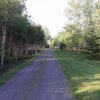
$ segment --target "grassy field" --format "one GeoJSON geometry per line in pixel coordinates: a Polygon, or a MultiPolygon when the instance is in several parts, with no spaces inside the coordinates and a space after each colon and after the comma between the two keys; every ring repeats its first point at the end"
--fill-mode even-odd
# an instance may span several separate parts
{"type": "Polygon", "coordinates": [[[36,59],[40,54],[40,53],[36,54],[35,54],[32,56],[23,60],[16,62],[18,63],[13,63],[9,69],[5,72],[1,74],[0,75],[0,85],[2,85],[15,74],[20,70],[25,67],[36,59]]]}
{"type": "Polygon", "coordinates": [[[71,51],[66,51],[54,50],[54,53],[57,58],[59,61],[66,76],[69,82],[69,84],[73,93],[73,96],[74,94],[76,100],[100,100],[100,61],[92,60],[91,61],[86,58],[86,56],[80,53],[80,54],[74,51],[75,52],[71,51]]]}

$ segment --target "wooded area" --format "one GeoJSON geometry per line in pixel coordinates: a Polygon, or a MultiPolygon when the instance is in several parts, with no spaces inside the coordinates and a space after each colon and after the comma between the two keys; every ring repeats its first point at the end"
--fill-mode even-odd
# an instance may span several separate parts
{"type": "Polygon", "coordinates": [[[30,16],[27,13],[26,7],[25,4],[25,0],[0,0],[0,54],[1,62],[0,66],[2,67],[4,66],[4,62],[9,59],[15,59],[17,61],[19,58],[26,57],[35,53],[37,53],[38,47],[42,47],[46,42],[45,34],[45,30],[41,25],[37,25],[33,22],[30,20],[30,16]]]}
{"type": "Polygon", "coordinates": [[[67,19],[68,17],[68,22],[66,22],[66,25],[64,27],[64,31],[60,32],[59,33],[57,37],[55,37],[54,41],[53,39],[51,43],[52,47],[54,47],[58,45],[58,42],[61,42],[65,44],[67,49],[71,49],[78,50],[79,53],[82,50],[87,51],[91,54],[90,58],[93,58],[100,59],[100,1],[98,0],[70,0],[69,3],[69,4],[66,10],[65,9],[66,15],[67,19]]]}

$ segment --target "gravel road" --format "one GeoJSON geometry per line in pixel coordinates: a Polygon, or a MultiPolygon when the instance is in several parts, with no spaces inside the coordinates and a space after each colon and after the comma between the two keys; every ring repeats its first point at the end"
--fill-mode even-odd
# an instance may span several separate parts
{"type": "Polygon", "coordinates": [[[25,68],[23,69],[14,76],[9,80],[1,87],[0,88],[0,100],[73,100],[73,97],[68,85],[67,81],[64,75],[58,62],[54,56],[51,50],[45,50],[36,60],[25,68]]]}

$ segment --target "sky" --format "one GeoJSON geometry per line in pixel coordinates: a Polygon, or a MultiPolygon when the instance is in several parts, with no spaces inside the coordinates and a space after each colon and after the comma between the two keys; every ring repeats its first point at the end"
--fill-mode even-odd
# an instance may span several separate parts
{"type": "Polygon", "coordinates": [[[67,0],[27,0],[26,5],[28,14],[32,16],[32,18],[33,22],[34,22],[43,26],[44,27],[48,28],[50,32],[50,34],[52,37],[56,36],[58,32],[62,31],[64,26],[65,26],[65,23],[67,23],[67,17],[65,15],[65,10],[67,6],[67,0]]]}

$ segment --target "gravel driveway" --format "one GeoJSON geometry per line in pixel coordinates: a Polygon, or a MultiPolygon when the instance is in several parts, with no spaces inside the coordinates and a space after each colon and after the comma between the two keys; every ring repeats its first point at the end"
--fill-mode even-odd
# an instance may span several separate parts
{"type": "Polygon", "coordinates": [[[19,72],[13,77],[9,80],[1,87],[0,88],[0,100],[73,100],[73,97],[70,91],[68,84],[64,75],[62,71],[58,62],[52,53],[52,51],[50,50],[45,50],[36,60],[25,68],[23,69],[19,72]]]}

